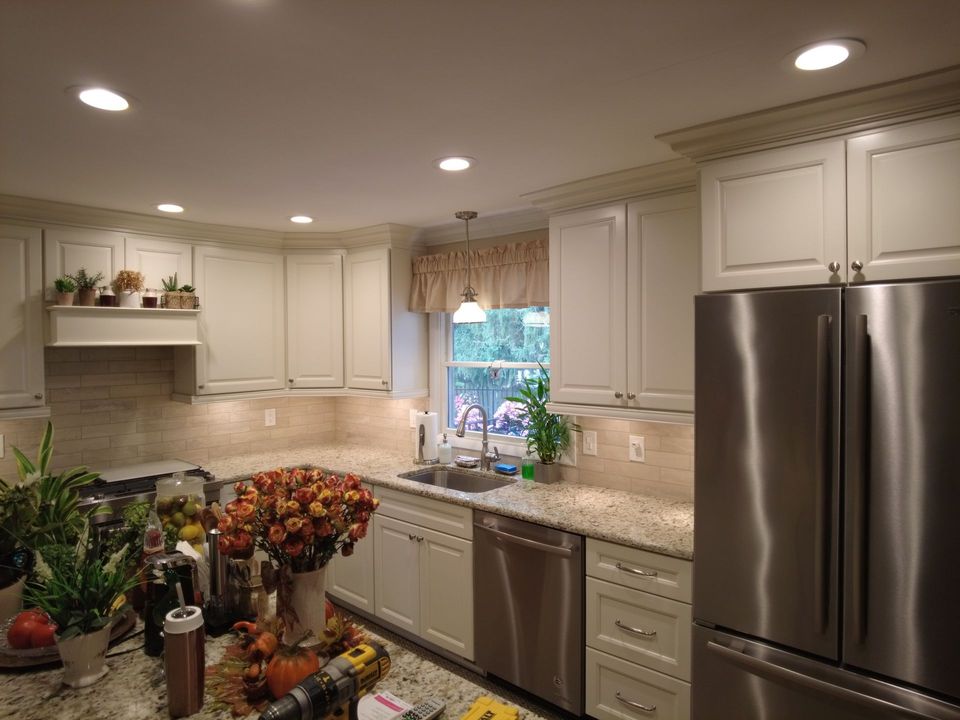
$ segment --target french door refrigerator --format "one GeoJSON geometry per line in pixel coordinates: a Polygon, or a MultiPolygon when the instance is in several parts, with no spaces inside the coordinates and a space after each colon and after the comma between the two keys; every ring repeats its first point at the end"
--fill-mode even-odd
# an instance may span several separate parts
{"type": "Polygon", "coordinates": [[[696,396],[693,720],[864,720],[876,718],[960,719],[960,279],[912,283],[699,295],[696,299],[696,396]]]}

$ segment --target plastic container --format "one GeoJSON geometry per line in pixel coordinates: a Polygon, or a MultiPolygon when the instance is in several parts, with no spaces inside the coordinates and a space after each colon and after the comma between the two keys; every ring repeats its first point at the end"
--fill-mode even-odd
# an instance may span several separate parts
{"type": "Polygon", "coordinates": [[[197,712],[202,708],[204,700],[205,645],[204,619],[200,607],[188,606],[182,609],[178,608],[167,613],[164,623],[164,665],[166,678],[168,711],[171,718],[187,717],[197,712]]]}
{"type": "Polygon", "coordinates": [[[531,453],[529,451],[522,460],[521,465],[521,477],[522,481],[525,485],[532,486],[534,482],[535,468],[535,464],[531,453]]]}
{"type": "Polygon", "coordinates": [[[159,480],[156,485],[156,510],[164,530],[168,532],[171,527],[176,529],[178,539],[189,542],[198,552],[202,553],[205,540],[205,531],[201,522],[201,512],[206,505],[203,490],[204,479],[199,477],[185,476],[181,473],[177,473],[170,477],[159,480]]]}
{"type": "Polygon", "coordinates": [[[443,438],[442,443],[439,444],[438,449],[438,460],[440,464],[451,464],[453,460],[453,450],[447,439],[447,434],[443,432],[443,438]]]}

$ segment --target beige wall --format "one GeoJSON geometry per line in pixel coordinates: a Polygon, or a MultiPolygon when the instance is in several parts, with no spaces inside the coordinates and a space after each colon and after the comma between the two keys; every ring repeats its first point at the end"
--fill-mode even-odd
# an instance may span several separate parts
{"type": "Polygon", "coordinates": [[[336,402],[336,439],[341,442],[360,444],[376,447],[381,447],[408,453],[413,459],[413,431],[409,426],[409,409],[427,410],[429,398],[403,399],[396,400],[364,397],[337,397],[336,402]]]}

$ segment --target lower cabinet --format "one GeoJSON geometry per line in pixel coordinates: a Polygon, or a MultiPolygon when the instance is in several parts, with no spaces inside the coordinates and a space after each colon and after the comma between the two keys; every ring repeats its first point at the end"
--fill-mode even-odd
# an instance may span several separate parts
{"type": "Polygon", "coordinates": [[[627,718],[658,718],[662,720],[688,720],[690,712],[691,644],[691,562],[588,538],[586,561],[586,668],[585,672],[586,714],[601,720],[623,720],[627,718]]]}
{"type": "Polygon", "coordinates": [[[372,521],[368,527],[368,536],[355,545],[354,553],[348,557],[338,555],[331,559],[327,566],[326,588],[327,594],[346,603],[355,608],[371,614],[374,614],[374,526],[372,521]]]}

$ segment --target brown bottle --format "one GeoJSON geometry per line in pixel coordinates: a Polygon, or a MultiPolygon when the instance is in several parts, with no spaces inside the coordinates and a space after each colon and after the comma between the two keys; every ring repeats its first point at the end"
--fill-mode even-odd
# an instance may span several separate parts
{"type": "Polygon", "coordinates": [[[202,708],[204,700],[205,637],[203,616],[200,608],[192,606],[172,610],[166,615],[163,628],[164,636],[164,664],[166,679],[168,710],[171,718],[180,718],[194,714],[202,708]]]}

